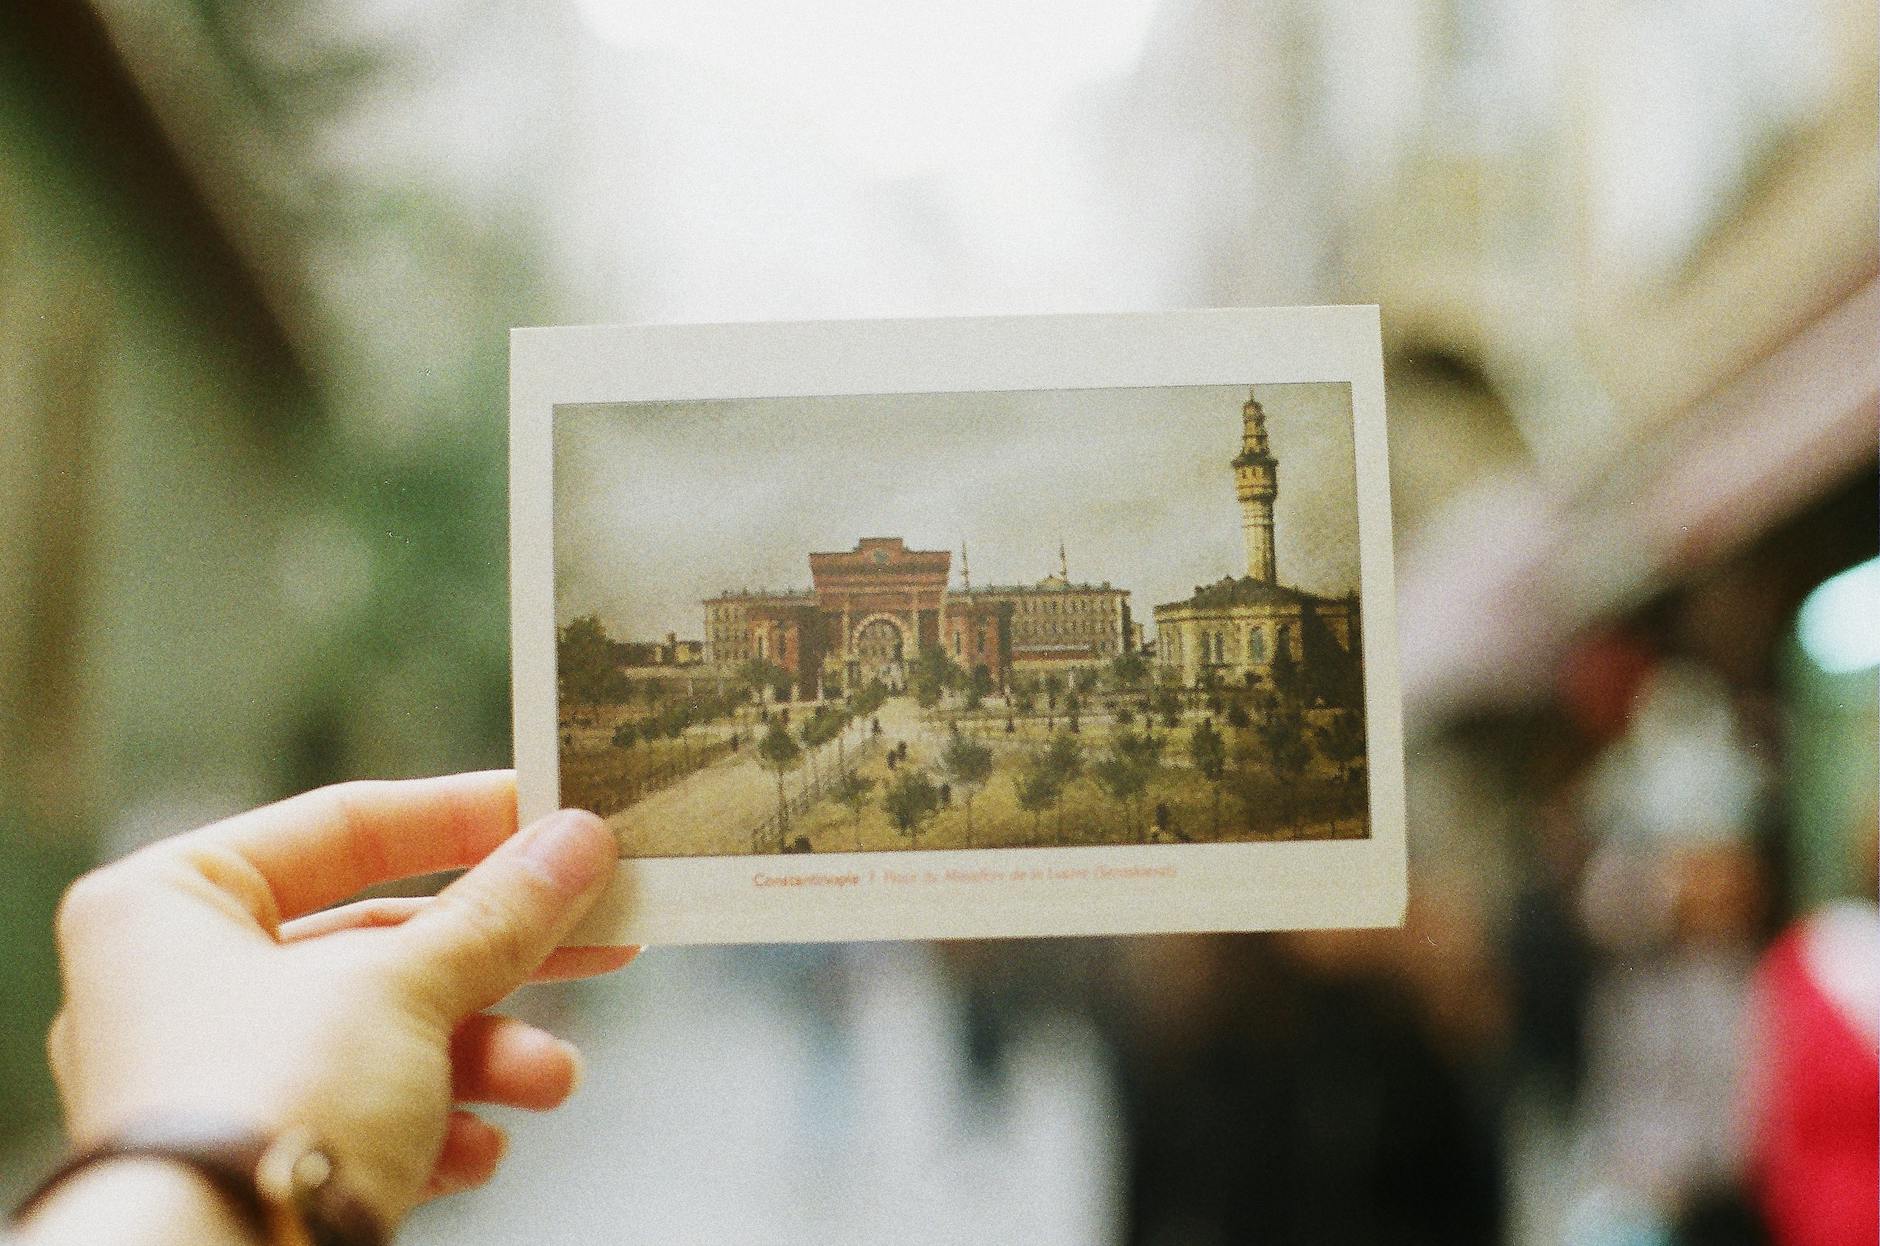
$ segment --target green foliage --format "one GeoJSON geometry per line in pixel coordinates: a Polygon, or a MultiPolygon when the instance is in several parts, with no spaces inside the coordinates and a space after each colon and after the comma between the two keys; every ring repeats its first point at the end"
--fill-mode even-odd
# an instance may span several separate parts
{"type": "Polygon", "coordinates": [[[758,744],[758,753],[763,765],[779,774],[795,766],[800,760],[802,751],[797,742],[779,719],[773,719],[767,731],[758,744]]]}
{"type": "Polygon", "coordinates": [[[1225,740],[1210,720],[1205,720],[1190,733],[1189,752],[1196,770],[1211,783],[1218,784],[1223,778],[1226,762],[1225,740]]]}
{"type": "Polygon", "coordinates": [[[982,786],[990,777],[993,767],[993,755],[990,747],[969,735],[955,735],[951,739],[941,758],[941,765],[951,780],[969,787],[982,786]]]}
{"type": "Polygon", "coordinates": [[[1222,734],[1215,728],[1211,719],[1205,719],[1191,734],[1189,742],[1190,756],[1196,770],[1210,783],[1212,807],[1212,833],[1219,834],[1221,789],[1226,776],[1226,743],[1222,734]]]}
{"type": "Polygon", "coordinates": [[[1034,838],[1044,811],[1055,808],[1059,811],[1058,840],[1062,839],[1061,800],[1067,786],[1081,774],[1083,769],[1083,748],[1078,741],[1065,733],[1059,733],[1044,747],[1031,754],[1016,781],[1016,795],[1021,808],[1034,814],[1034,838]]]}
{"type": "Polygon", "coordinates": [[[1154,712],[1160,715],[1166,727],[1173,729],[1179,726],[1182,713],[1182,703],[1180,693],[1171,687],[1165,686],[1157,690],[1153,700],[1154,712]]]}
{"type": "Polygon", "coordinates": [[[851,769],[842,774],[833,787],[833,793],[838,802],[844,805],[859,820],[877,781],[872,777],[863,775],[858,771],[851,769]]]}
{"type": "Polygon", "coordinates": [[[1061,785],[1068,785],[1082,773],[1084,761],[1082,744],[1068,733],[1060,732],[1054,736],[1044,752],[1045,761],[1061,785]]]}
{"type": "Polygon", "coordinates": [[[929,708],[938,703],[945,691],[961,686],[964,676],[960,667],[938,646],[929,645],[922,648],[914,662],[909,677],[910,688],[918,704],[924,708],[929,708]]]}
{"type": "Polygon", "coordinates": [[[784,839],[788,821],[788,811],[783,778],[785,772],[801,762],[802,751],[780,718],[773,718],[766,733],[759,742],[757,749],[761,764],[776,775],[778,798],[777,831],[779,852],[784,851],[784,839]]]}
{"type": "Polygon", "coordinates": [[[921,826],[940,806],[939,792],[924,771],[910,768],[901,772],[889,786],[884,798],[884,809],[898,832],[909,837],[911,844],[916,847],[921,826]]]}
{"type": "Polygon", "coordinates": [[[1251,718],[1245,705],[1241,701],[1237,700],[1229,704],[1226,714],[1226,719],[1229,726],[1237,730],[1244,730],[1251,726],[1251,718]]]}
{"type": "Polygon", "coordinates": [[[860,850],[860,822],[876,783],[875,779],[852,769],[842,774],[833,786],[832,791],[834,798],[848,810],[853,820],[857,838],[857,849],[860,850]]]}
{"type": "Polygon", "coordinates": [[[1111,738],[1109,749],[1091,768],[1092,776],[1101,788],[1124,808],[1126,814],[1133,813],[1134,803],[1145,791],[1159,769],[1167,738],[1125,729],[1116,732],[1111,738]]]}
{"type": "Polygon", "coordinates": [[[804,721],[799,731],[800,738],[806,748],[816,748],[836,738],[847,726],[851,718],[851,713],[829,704],[825,704],[817,707],[810,717],[804,721]]]}
{"type": "Polygon", "coordinates": [[[632,690],[615,659],[614,644],[596,615],[590,614],[576,618],[557,631],[557,680],[560,697],[564,702],[591,705],[624,703],[632,690]]]}
{"type": "Polygon", "coordinates": [[[639,732],[632,722],[619,724],[612,733],[611,742],[616,747],[630,749],[637,743],[640,737],[639,732]]]}
{"type": "Polygon", "coordinates": [[[1338,766],[1341,776],[1348,778],[1354,765],[1364,760],[1366,743],[1363,713],[1359,708],[1337,711],[1329,724],[1315,733],[1319,747],[1327,759],[1338,766]]]}
{"type": "Polygon", "coordinates": [[[1118,688],[1125,690],[1132,690],[1138,687],[1149,675],[1149,662],[1141,653],[1131,651],[1119,655],[1113,659],[1110,668],[1111,679],[1118,688]]]}
{"type": "Polygon", "coordinates": [[[1043,813],[1057,804],[1064,786],[1041,753],[1033,756],[1015,778],[1015,794],[1020,808],[1034,816],[1034,837],[1036,839],[1043,813]]]}
{"type": "Polygon", "coordinates": [[[889,695],[887,687],[879,680],[874,680],[853,696],[852,703],[853,713],[858,716],[872,715],[885,703],[889,695]]]}
{"type": "Polygon", "coordinates": [[[1127,702],[1117,702],[1114,712],[1114,719],[1117,726],[1126,728],[1132,726],[1135,720],[1136,714],[1127,702]]]}
{"type": "Polygon", "coordinates": [[[972,846],[972,803],[978,792],[990,779],[993,769],[992,748],[968,735],[954,735],[940,759],[942,768],[952,781],[962,786],[966,810],[966,846],[972,846]]]}
{"type": "Polygon", "coordinates": [[[1282,702],[1302,703],[1307,693],[1305,674],[1297,660],[1293,656],[1290,643],[1283,640],[1278,645],[1269,669],[1269,676],[1275,696],[1282,702]]]}
{"type": "Polygon", "coordinates": [[[1143,771],[1112,751],[1098,759],[1091,768],[1092,777],[1101,789],[1128,812],[1133,810],[1133,803],[1146,787],[1146,777],[1143,771]]]}
{"type": "Polygon", "coordinates": [[[1081,667],[1074,672],[1072,678],[1072,687],[1075,692],[1087,694],[1095,690],[1099,681],[1099,674],[1095,668],[1087,667],[1081,667]]]}
{"type": "Polygon", "coordinates": [[[788,701],[791,680],[788,672],[775,663],[763,658],[752,657],[741,664],[737,672],[737,682],[750,693],[760,693],[768,688],[773,694],[773,700],[788,701]]]}

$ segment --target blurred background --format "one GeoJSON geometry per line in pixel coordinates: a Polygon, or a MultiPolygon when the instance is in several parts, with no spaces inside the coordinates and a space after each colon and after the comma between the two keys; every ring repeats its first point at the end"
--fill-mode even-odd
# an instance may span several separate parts
{"type": "Polygon", "coordinates": [[[534,993],[519,1006],[589,1045],[589,1082],[553,1122],[514,1118],[515,1156],[493,1187],[419,1214],[411,1242],[1573,1243],[1873,1243],[1880,931],[1874,908],[1880,635],[1876,446],[1880,385],[1876,12],[1871,0],[872,0],[561,0],[517,6],[460,0],[38,0],[0,12],[0,1192],[19,1191],[59,1145],[40,1041],[57,995],[47,922],[70,876],[137,843],[314,784],[507,764],[506,329],[519,324],[1044,312],[1351,301],[1383,305],[1408,736],[1412,910],[1401,932],[652,952],[617,981],[534,993]]]}

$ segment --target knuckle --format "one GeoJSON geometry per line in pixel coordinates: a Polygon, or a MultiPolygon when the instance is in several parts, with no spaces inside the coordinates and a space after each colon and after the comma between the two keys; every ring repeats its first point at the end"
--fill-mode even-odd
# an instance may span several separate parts
{"type": "Polygon", "coordinates": [[[72,882],[65,891],[59,903],[54,920],[55,936],[61,948],[69,949],[106,926],[122,913],[129,902],[130,882],[127,878],[128,869],[122,862],[89,871],[72,882]]]}
{"type": "Polygon", "coordinates": [[[279,928],[280,920],[278,904],[265,877],[253,863],[234,849],[215,843],[191,844],[181,855],[181,864],[185,865],[195,878],[209,884],[209,899],[232,899],[241,910],[269,929],[279,928]]]}
{"type": "Polygon", "coordinates": [[[503,978],[520,978],[533,970],[533,943],[526,924],[516,906],[485,891],[462,897],[459,916],[462,945],[469,970],[503,978]]]}

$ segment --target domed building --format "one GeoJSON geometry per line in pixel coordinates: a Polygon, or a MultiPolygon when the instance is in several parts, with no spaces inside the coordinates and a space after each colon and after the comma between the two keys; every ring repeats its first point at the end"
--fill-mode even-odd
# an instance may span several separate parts
{"type": "Polygon", "coordinates": [[[1274,510],[1278,489],[1278,463],[1268,443],[1265,411],[1251,394],[1243,407],[1242,447],[1231,461],[1246,543],[1246,573],[1197,587],[1190,599],[1154,606],[1156,663],[1187,689],[1211,686],[1271,687],[1274,660],[1284,649],[1318,695],[1337,700],[1355,692],[1359,638],[1359,608],[1356,593],[1330,598],[1281,584],[1277,574],[1274,510]]]}

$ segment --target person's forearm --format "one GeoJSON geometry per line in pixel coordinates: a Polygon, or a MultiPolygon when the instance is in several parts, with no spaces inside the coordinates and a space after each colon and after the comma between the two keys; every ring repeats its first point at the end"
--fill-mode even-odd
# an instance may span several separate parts
{"type": "Polygon", "coordinates": [[[12,1246],[98,1246],[99,1242],[129,1246],[256,1246],[258,1240],[204,1178],[182,1165],[163,1160],[121,1159],[98,1164],[71,1177],[36,1208],[26,1221],[1,1240],[12,1246]]]}

